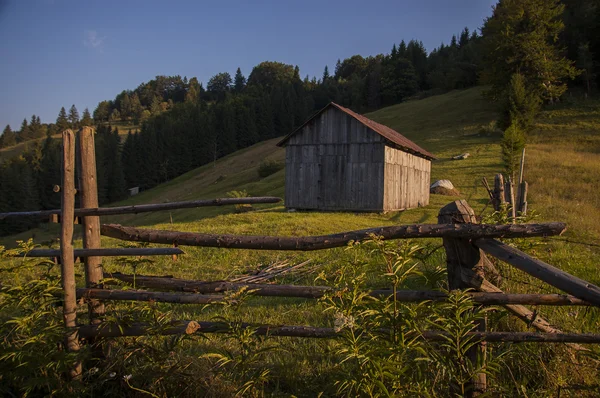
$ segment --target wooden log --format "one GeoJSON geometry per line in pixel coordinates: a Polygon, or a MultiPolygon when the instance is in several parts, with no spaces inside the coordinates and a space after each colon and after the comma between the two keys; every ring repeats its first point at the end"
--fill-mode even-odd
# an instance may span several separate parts
{"type": "MultiPolygon", "coordinates": [[[[67,130],[62,133],[63,146],[62,167],[62,189],[61,212],[65,217],[62,217],[60,241],[61,263],[61,281],[64,294],[63,303],[63,315],[66,331],[66,346],[68,351],[74,352],[79,351],[79,340],[76,322],[77,305],[73,247],[73,225],[75,201],[75,138],[72,130],[67,130]]],[[[74,379],[81,377],[82,363],[77,360],[70,369],[69,376],[74,379]]]]}
{"type": "MultiPolygon", "coordinates": [[[[271,284],[237,283],[222,281],[209,282],[188,280],[167,277],[137,276],[118,273],[112,273],[109,277],[133,284],[134,278],[137,287],[182,292],[189,292],[205,294],[212,293],[223,293],[230,290],[249,289],[251,295],[259,296],[313,298],[323,297],[326,293],[335,291],[332,287],[322,286],[279,285],[271,284]]],[[[589,307],[590,303],[568,295],[552,294],[514,294],[474,292],[469,293],[476,303],[485,305],[522,304],[560,306],[572,305],[589,307]]],[[[401,290],[396,293],[397,300],[402,302],[443,301],[447,299],[447,294],[437,291],[409,291],[401,290]]],[[[369,292],[372,297],[392,296],[392,289],[382,289],[369,292]]]]}
{"type": "Polygon", "coordinates": [[[212,293],[218,293],[245,288],[252,290],[251,294],[259,296],[285,297],[316,298],[322,297],[326,293],[332,291],[332,288],[324,286],[304,286],[248,283],[235,283],[224,281],[201,281],[178,279],[177,278],[130,275],[118,273],[111,273],[110,277],[116,279],[132,284],[135,282],[137,287],[157,289],[173,291],[199,293],[205,294],[212,293]]]}
{"type": "MultiPolygon", "coordinates": [[[[449,290],[464,289],[469,287],[462,281],[462,269],[484,276],[486,266],[494,268],[491,263],[486,264],[487,259],[484,253],[472,245],[469,239],[444,237],[443,244],[446,252],[446,256],[449,290]]],[[[443,207],[438,214],[438,223],[455,223],[478,224],[477,219],[473,210],[465,200],[458,200],[443,207]]],[[[474,397],[485,393],[487,386],[487,377],[485,371],[475,374],[467,387],[467,397],[474,397]]],[[[486,348],[484,344],[477,344],[468,350],[466,354],[473,364],[477,363],[478,358],[486,358],[486,348]]],[[[476,331],[484,332],[486,327],[486,321],[484,319],[477,321],[476,331]]],[[[451,385],[449,393],[455,393],[451,385]]]]}
{"type": "MultiPolygon", "coordinates": [[[[507,304],[503,306],[510,312],[528,325],[546,333],[562,333],[562,331],[554,327],[542,317],[522,305],[507,304]]],[[[470,287],[489,293],[502,293],[504,292],[481,276],[467,270],[462,270],[462,276],[463,282],[470,287]]]]}
{"type": "Polygon", "coordinates": [[[474,242],[476,246],[497,258],[563,291],[576,297],[589,302],[596,306],[600,306],[600,288],[592,283],[582,280],[540,260],[534,258],[513,247],[492,239],[482,239],[474,242]]]}
{"type": "Polygon", "coordinates": [[[288,237],[212,234],[157,230],[127,227],[116,224],[102,224],[101,229],[101,235],[123,240],[167,244],[176,243],[180,245],[242,249],[282,250],[311,251],[345,246],[351,241],[360,241],[371,239],[372,234],[388,239],[425,238],[438,237],[469,238],[475,239],[482,237],[526,237],[560,235],[566,228],[565,223],[500,225],[444,224],[421,224],[372,228],[329,235],[300,237],[288,237]]]}
{"type": "MultiPolygon", "coordinates": [[[[131,256],[145,256],[168,255],[186,254],[179,248],[170,247],[166,248],[111,248],[89,249],[74,249],[74,253],[75,257],[87,258],[91,256],[100,257],[131,256]]],[[[60,250],[50,249],[33,249],[28,252],[19,254],[18,257],[56,257],[60,256],[60,250]]]]}
{"type": "MultiPolygon", "coordinates": [[[[83,127],[78,132],[78,155],[79,188],[81,196],[80,202],[82,208],[98,208],[98,200],[95,151],[94,132],[91,127],[83,127]]],[[[98,216],[82,216],[83,234],[83,245],[84,249],[99,249],[101,246],[100,229],[100,220],[98,216]]],[[[103,278],[102,257],[96,255],[92,255],[88,252],[84,260],[86,288],[101,287],[100,283],[103,278]]],[[[91,298],[88,302],[88,310],[91,324],[100,323],[105,312],[104,305],[101,301],[91,298]]]]}
{"type": "Polygon", "coordinates": [[[528,183],[524,180],[520,185],[519,196],[519,200],[518,211],[523,215],[525,215],[527,211],[527,201],[528,187],[528,183]]]}
{"type": "Polygon", "coordinates": [[[516,220],[516,209],[517,205],[515,200],[514,185],[512,181],[510,175],[507,179],[506,188],[505,190],[507,198],[505,199],[510,203],[510,207],[512,223],[515,224],[516,220]]]}
{"type": "MultiPolygon", "coordinates": [[[[490,197],[490,201],[494,204],[495,199],[494,194],[490,187],[486,177],[483,177],[482,179],[482,183],[487,192],[489,197],[490,197]]],[[[494,206],[495,208],[495,205],[494,206]]]]}
{"type": "MultiPolygon", "coordinates": [[[[569,295],[553,294],[509,294],[498,292],[469,292],[468,294],[476,304],[487,305],[523,304],[532,305],[567,306],[589,306],[592,305],[588,302],[569,295]]],[[[398,291],[396,295],[397,300],[403,302],[419,302],[427,300],[436,302],[441,301],[445,301],[448,297],[445,293],[436,291],[398,291]]],[[[375,290],[370,292],[370,296],[392,296],[391,290],[375,290]]]]}
{"type": "MultiPolygon", "coordinates": [[[[147,212],[192,208],[203,207],[218,206],[252,204],[260,204],[277,203],[281,201],[281,198],[273,197],[251,197],[247,198],[221,198],[209,200],[203,200],[176,202],[156,204],[150,204],[123,206],[103,208],[81,208],[75,210],[75,215],[80,216],[102,216],[126,214],[135,214],[147,212]]],[[[61,214],[61,209],[55,209],[53,210],[33,211],[0,213],[0,220],[25,217],[46,218],[53,214],[61,214]]]]}
{"type": "Polygon", "coordinates": [[[207,295],[187,293],[177,293],[155,292],[136,290],[116,290],[102,289],[87,288],[83,289],[77,289],[77,295],[78,299],[94,300],[95,299],[106,300],[129,301],[150,301],[183,304],[206,304],[223,301],[223,295],[207,295]]]}
{"type": "Polygon", "coordinates": [[[496,174],[494,181],[495,185],[494,194],[495,198],[494,207],[495,211],[501,211],[504,206],[506,201],[504,191],[504,179],[502,174],[496,174]]]}
{"type": "MultiPolygon", "coordinates": [[[[159,335],[178,335],[200,333],[227,333],[231,330],[228,324],[220,322],[192,321],[174,321],[160,330],[155,326],[142,323],[137,323],[126,326],[112,324],[86,325],[79,328],[80,335],[85,338],[94,337],[114,337],[139,336],[152,334],[159,335]]],[[[526,342],[547,343],[565,343],[569,342],[588,343],[600,343],[600,334],[578,334],[568,333],[552,334],[521,332],[472,332],[465,335],[482,341],[497,342],[509,342],[522,343],[526,342]]],[[[248,323],[240,323],[239,327],[252,329],[255,335],[261,335],[289,337],[324,338],[334,338],[343,335],[343,332],[337,332],[332,328],[304,326],[280,325],[259,325],[248,323]]],[[[443,332],[429,330],[421,332],[420,337],[428,340],[439,341],[446,339],[449,335],[443,332]]],[[[416,331],[415,337],[419,336],[416,331]]]]}
{"type": "Polygon", "coordinates": [[[525,156],[525,148],[522,149],[522,154],[520,162],[519,182],[519,185],[521,185],[523,181],[524,168],[525,156]]]}

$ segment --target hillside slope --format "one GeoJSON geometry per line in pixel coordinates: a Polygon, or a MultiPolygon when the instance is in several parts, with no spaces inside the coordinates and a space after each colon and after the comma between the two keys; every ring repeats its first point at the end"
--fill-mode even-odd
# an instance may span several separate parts
{"type": "MultiPolygon", "coordinates": [[[[498,144],[499,137],[479,133],[481,126],[486,125],[494,118],[493,107],[482,99],[480,87],[395,105],[366,115],[372,119],[390,126],[438,156],[432,167],[432,180],[447,178],[452,180],[464,197],[471,199],[474,207],[481,209],[486,202],[484,190],[476,187],[482,176],[491,176],[501,169],[498,144]],[[469,151],[472,157],[460,162],[450,160],[450,156],[469,151]]],[[[234,153],[205,166],[198,168],[170,181],[114,205],[127,205],[225,197],[230,190],[245,191],[252,196],[273,195],[282,197],[284,193],[284,170],[261,180],[258,175],[258,167],[263,160],[284,161],[285,150],[274,145],[280,139],[272,139],[234,153]]],[[[233,209],[224,207],[192,209],[134,215],[107,217],[102,221],[145,226],[175,222],[189,223],[221,214],[232,213],[233,209]]],[[[357,223],[356,228],[390,223],[435,222],[438,209],[454,198],[433,195],[428,207],[378,217],[378,222],[357,223]]],[[[4,239],[6,243],[34,235],[39,240],[47,240],[55,233],[53,226],[43,225],[40,229],[4,239]]],[[[254,206],[258,208],[271,208],[283,212],[283,205],[254,206]]],[[[337,215],[330,214],[323,217],[335,218],[337,215]]],[[[325,221],[324,225],[333,225],[325,221]]]]}

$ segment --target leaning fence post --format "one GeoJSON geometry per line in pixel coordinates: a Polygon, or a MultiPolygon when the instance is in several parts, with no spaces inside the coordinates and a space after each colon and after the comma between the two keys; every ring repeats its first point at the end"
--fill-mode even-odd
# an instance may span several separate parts
{"type": "MultiPolygon", "coordinates": [[[[98,208],[97,182],[94,137],[94,132],[92,128],[88,127],[83,127],[78,132],[78,150],[79,154],[78,159],[79,183],[81,198],[80,200],[81,208],[98,208]]],[[[83,245],[84,249],[96,249],[101,247],[100,228],[100,221],[98,216],[82,216],[83,232],[83,245]]],[[[85,276],[87,288],[98,288],[100,283],[103,278],[102,261],[102,257],[90,256],[85,258],[85,276]]],[[[104,305],[102,302],[96,299],[89,299],[88,305],[90,320],[90,324],[99,324],[105,312],[104,305]]]]}
{"type": "MultiPolygon", "coordinates": [[[[472,245],[469,239],[453,238],[443,238],[443,242],[446,253],[449,290],[465,289],[470,287],[462,281],[462,270],[466,268],[481,275],[484,273],[485,263],[485,255],[479,249],[472,245]]],[[[438,215],[438,222],[441,224],[478,223],[474,211],[465,200],[460,200],[451,203],[442,208],[438,215]]],[[[482,372],[475,375],[470,386],[466,396],[470,397],[477,396],[485,392],[487,385],[486,374],[482,372]]],[[[486,351],[485,342],[481,342],[478,346],[468,351],[467,354],[472,363],[475,364],[478,355],[485,359],[486,351]]],[[[485,332],[486,328],[486,324],[485,319],[478,324],[477,331],[485,332]]]]}
{"type": "MultiPolygon", "coordinates": [[[[61,258],[61,280],[64,293],[63,312],[63,317],[66,329],[66,346],[69,351],[79,351],[78,335],[76,321],[76,312],[77,308],[75,275],[74,264],[74,254],[72,241],[73,237],[73,227],[75,200],[75,144],[74,135],[72,130],[65,130],[62,135],[63,142],[62,173],[61,228],[61,238],[60,242],[61,258]]],[[[73,379],[81,376],[81,362],[77,361],[70,370],[70,375],[73,379]]]]}

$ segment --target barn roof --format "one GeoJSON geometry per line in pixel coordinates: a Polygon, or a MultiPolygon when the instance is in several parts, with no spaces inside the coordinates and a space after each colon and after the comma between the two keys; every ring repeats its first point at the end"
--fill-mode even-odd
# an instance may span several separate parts
{"type": "Polygon", "coordinates": [[[276,144],[279,146],[284,146],[287,141],[311,121],[317,117],[330,107],[334,107],[352,117],[367,127],[407,152],[432,160],[437,159],[434,155],[419,146],[396,131],[386,126],[365,117],[335,103],[331,102],[316,113],[307,121],[276,144]]]}

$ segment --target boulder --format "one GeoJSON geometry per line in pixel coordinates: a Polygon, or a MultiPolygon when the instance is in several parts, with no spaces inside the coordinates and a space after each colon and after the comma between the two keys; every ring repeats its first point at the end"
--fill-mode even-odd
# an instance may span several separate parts
{"type": "Polygon", "coordinates": [[[452,160],[463,160],[469,157],[470,155],[470,153],[462,153],[464,154],[457,155],[453,157],[452,156],[452,160]]]}
{"type": "Polygon", "coordinates": [[[455,189],[451,181],[449,180],[439,180],[430,185],[430,193],[443,195],[450,196],[458,196],[460,195],[459,191],[455,189]]]}
{"type": "Polygon", "coordinates": [[[442,180],[439,180],[431,184],[430,188],[442,187],[448,189],[454,189],[454,187],[451,181],[446,179],[442,180]]]}

